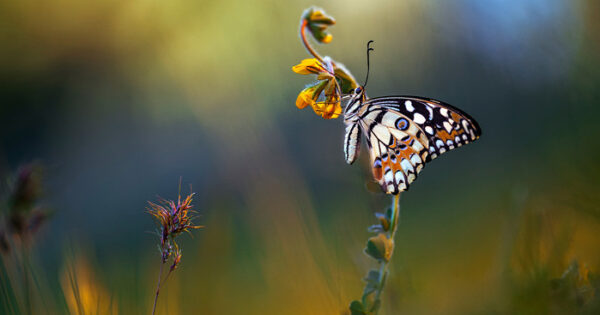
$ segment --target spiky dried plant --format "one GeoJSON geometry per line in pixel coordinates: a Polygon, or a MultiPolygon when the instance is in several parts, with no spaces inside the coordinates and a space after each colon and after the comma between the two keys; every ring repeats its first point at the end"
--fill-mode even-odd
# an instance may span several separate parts
{"type": "Polygon", "coordinates": [[[177,202],[160,198],[158,203],[148,202],[147,212],[151,214],[157,220],[158,224],[157,234],[160,240],[158,247],[161,254],[161,262],[157,286],[155,294],[152,314],[155,314],[157,302],[161,286],[168,278],[181,262],[182,252],[179,246],[175,241],[175,238],[184,232],[189,232],[193,229],[199,229],[204,227],[192,224],[194,211],[192,204],[194,193],[190,193],[185,199],[181,200],[181,194],[178,195],[177,202]],[[163,279],[162,275],[164,266],[171,261],[168,273],[163,279]]]}

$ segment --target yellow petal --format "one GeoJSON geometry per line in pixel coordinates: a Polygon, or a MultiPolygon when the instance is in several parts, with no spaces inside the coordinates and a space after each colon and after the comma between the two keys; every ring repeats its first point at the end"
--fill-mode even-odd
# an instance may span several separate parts
{"type": "Polygon", "coordinates": [[[297,98],[296,102],[296,106],[300,109],[302,109],[308,106],[313,106],[321,93],[326,86],[328,81],[322,81],[306,88],[301,91],[297,98]]]}
{"type": "Polygon", "coordinates": [[[302,60],[300,64],[293,66],[292,69],[295,72],[299,74],[317,74],[324,71],[323,67],[320,63],[316,58],[309,58],[311,59],[306,59],[302,60]]]}
{"type": "Polygon", "coordinates": [[[317,8],[313,8],[313,11],[309,14],[308,18],[310,22],[322,24],[331,25],[335,24],[335,20],[330,16],[325,13],[322,9],[317,8]]]}
{"type": "Polygon", "coordinates": [[[340,99],[335,95],[329,97],[323,102],[318,102],[313,105],[314,111],[324,119],[333,119],[338,118],[342,111],[340,99]]]}
{"type": "Polygon", "coordinates": [[[332,39],[332,35],[330,34],[326,34],[324,38],[321,41],[321,42],[326,44],[331,42],[332,39]]]}
{"type": "Polygon", "coordinates": [[[336,104],[329,104],[325,110],[327,117],[323,116],[323,118],[329,119],[333,119],[338,118],[341,113],[341,107],[339,103],[334,103],[336,104]]]}
{"type": "Polygon", "coordinates": [[[317,75],[317,80],[326,80],[331,81],[335,79],[335,77],[328,72],[322,72],[317,75]]]}
{"type": "Polygon", "coordinates": [[[300,109],[302,109],[310,105],[311,107],[314,103],[314,100],[312,99],[312,95],[311,93],[307,93],[304,89],[298,96],[296,102],[296,106],[300,109]]]}
{"type": "Polygon", "coordinates": [[[324,105],[320,102],[318,103],[313,103],[312,106],[313,110],[317,115],[321,116],[323,111],[322,106],[324,105]]]}

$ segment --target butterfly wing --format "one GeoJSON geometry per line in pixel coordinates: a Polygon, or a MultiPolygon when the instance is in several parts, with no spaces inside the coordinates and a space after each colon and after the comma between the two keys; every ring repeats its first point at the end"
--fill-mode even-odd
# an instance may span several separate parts
{"type": "Polygon", "coordinates": [[[407,116],[411,121],[415,122],[426,135],[429,140],[430,145],[428,149],[430,153],[426,162],[431,160],[442,154],[455,148],[474,141],[479,138],[481,134],[481,130],[477,122],[470,116],[461,110],[446,103],[431,99],[412,96],[393,96],[389,97],[382,97],[371,99],[364,104],[370,106],[382,107],[391,110],[395,110],[407,116]]]}
{"type": "Polygon", "coordinates": [[[368,109],[360,117],[359,122],[367,138],[371,157],[373,174],[386,193],[395,194],[408,189],[409,185],[413,182],[426,163],[445,152],[475,140],[480,136],[481,131],[474,119],[458,109],[442,102],[418,97],[384,97],[368,100],[364,105],[368,109]]]}
{"type": "Polygon", "coordinates": [[[358,155],[359,151],[360,143],[360,138],[361,134],[360,132],[360,128],[357,123],[352,123],[346,126],[346,131],[344,141],[344,147],[345,159],[348,164],[352,164],[356,159],[358,155]]]}
{"type": "Polygon", "coordinates": [[[428,139],[415,123],[410,121],[408,117],[397,111],[376,106],[371,106],[367,112],[360,117],[361,128],[366,136],[371,158],[373,175],[386,193],[396,194],[407,189],[424,166],[424,160],[428,157],[429,153],[427,149],[429,145],[428,139]]]}

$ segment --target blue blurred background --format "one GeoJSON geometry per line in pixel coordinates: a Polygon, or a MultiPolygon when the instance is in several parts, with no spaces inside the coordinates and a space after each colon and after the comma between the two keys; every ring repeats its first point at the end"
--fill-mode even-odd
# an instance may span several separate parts
{"type": "MultiPolygon", "coordinates": [[[[419,95],[442,100],[463,109],[477,119],[483,130],[482,139],[433,161],[402,198],[402,215],[389,282],[383,297],[383,314],[546,313],[592,309],[599,297],[584,296],[581,303],[557,296],[551,285],[576,261],[581,271],[573,292],[595,283],[591,275],[600,271],[600,201],[598,121],[600,98],[600,4],[594,0],[386,1],[159,1],[149,0],[84,2],[69,0],[52,1],[0,1],[0,174],[5,179],[24,163],[41,160],[45,167],[44,202],[56,212],[37,237],[34,250],[48,295],[60,296],[66,248],[78,248],[76,256],[82,257],[123,314],[149,311],[159,259],[152,218],[144,213],[147,200],[176,197],[180,177],[186,194],[190,184],[196,193],[197,222],[207,227],[184,239],[182,265],[165,289],[162,312],[172,314],[339,314],[362,292],[362,278],[372,263],[362,252],[375,211],[384,210],[390,198],[367,190],[370,179],[366,152],[352,167],[345,164],[342,151],[343,121],[322,119],[294,106],[296,95],[309,80],[292,72],[291,67],[308,56],[297,37],[300,14],[311,5],[317,5],[336,18],[332,42],[316,48],[346,65],[360,82],[365,75],[365,42],[374,40],[368,95],[419,95]]],[[[55,298],[46,298],[50,308],[67,309],[55,298]]]]}

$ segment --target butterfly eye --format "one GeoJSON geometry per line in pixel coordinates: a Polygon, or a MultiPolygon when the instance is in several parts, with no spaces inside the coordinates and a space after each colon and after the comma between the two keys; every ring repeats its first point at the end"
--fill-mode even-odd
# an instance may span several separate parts
{"type": "Polygon", "coordinates": [[[362,89],[361,87],[357,87],[355,90],[356,95],[357,94],[361,93],[362,89]]]}

